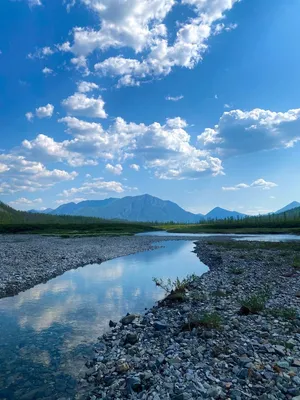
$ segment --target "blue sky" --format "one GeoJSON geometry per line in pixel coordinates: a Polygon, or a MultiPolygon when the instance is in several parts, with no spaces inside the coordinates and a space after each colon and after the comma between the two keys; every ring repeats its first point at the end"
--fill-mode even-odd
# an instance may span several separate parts
{"type": "Polygon", "coordinates": [[[174,201],[190,211],[204,213],[217,206],[253,214],[275,210],[294,200],[300,200],[300,189],[295,176],[300,166],[300,134],[299,73],[300,53],[298,49],[300,4],[298,0],[289,0],[288,4],[280,0],[112,0],[2,0],[0,8],[0,119],[1,132],[0,155],[0,199],[19,209],[54,207],[67,202],[147,193],[174,201]]]}

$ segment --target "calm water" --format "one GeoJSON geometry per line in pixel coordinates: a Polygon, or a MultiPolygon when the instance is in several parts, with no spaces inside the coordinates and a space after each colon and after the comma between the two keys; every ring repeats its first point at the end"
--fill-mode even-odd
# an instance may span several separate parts
{"type": "Polygon", "coordinates": [[[106,262],[100,265],[91,265],[67,272],[63,275],[13,297],[0,300],[0,399],[32,400],[37,399],[57,399],[61,397],[73,398],[77,378],[85,362],[84,357],[92,355],[92,345],[103,332],[108,329],[108,323],[110,319],[117,321],[128,312],[142,313],[145,308],[149,308],[164,295],[161,289],[157,288],[152,281],[152,277],[171,278],[182,277],[194,273],[200,275],[207,271],[207,267],[202,263],[192,251],[194,247],[193,243],[188,241],[172,241],[163,243],[164,248],[120,258],[106,262]]]}
{"type": "Polygon", "coordinates": [[[164,236],[177,237],[182,236],[194,238],[205,237],[231,237],[235,240],[254,241],[279,242],[282,241],[291,241],[300,240],[300,235],[284,234],[226,234],[204,233],[195,234],[191,233],[172,233],[164,231],[151,231],[153,232],[148,232],[137,234],[137,236],[164,236]]]}

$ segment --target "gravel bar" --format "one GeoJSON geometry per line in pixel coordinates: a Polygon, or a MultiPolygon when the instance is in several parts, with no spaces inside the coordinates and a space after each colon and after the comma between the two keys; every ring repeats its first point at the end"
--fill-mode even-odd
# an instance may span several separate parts
{"type": "Polygon", "coordinates": [[[174,238],[166,237],[127,236],[121,237],[92,237],[63,239],[58,237],[51,237],[35,235],[0,235],[0,298],[15,295],[38,284],[46,282],[50,279],[60,275],[68,270],[84,266],[93,263],[100,263],[107,260],[140,252],[154,249],[153,243],[168,240],[181,240],[185,237],[178,237],[174,238]]]}
{"type": "Polygon", "coordinates": [[[141,316],[127,315],[120,321],[111,321],[112,330],[100,337],[96,345],[94,358],[86,363],[87,370],[81,380],[77,398],[94,400],[101,399],[187,400],[192,399],[220,399],[245,400],[249,399],[268,400],[287,399],[300,400],[300,267],[295,262],[297,250],[282,251],[273,249],[261,249],[259,244],[249,243],[250,248],[229,248],[225,245],[207,242],[203,240],[196,245],[195,253],[211,270],[190,283],[181,302],[163,301],[141,316]]]}

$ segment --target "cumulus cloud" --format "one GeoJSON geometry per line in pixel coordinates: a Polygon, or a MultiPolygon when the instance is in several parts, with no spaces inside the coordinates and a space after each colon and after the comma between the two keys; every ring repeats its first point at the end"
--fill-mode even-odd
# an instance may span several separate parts
{"type": "Polygon", "coordinates": [[[31,200],[24,197],[22,197],[8,203],[13,206],[29,206],[37,204],[40,204],[44,201],[40,198],[38,198],[31,200]]]}
{"type": "Polygon", "coordinates": [[[27,112],[25,115],[25,116],[30,123],[34,118],[34,114],[31,112],[27,112]]]}
{"type": "Polygon", "coordinates": [[[48,104],[45,106],[43,106],[36,108],[35,113],[29,112],[26,113],[25,116],[29,122],[32,122],[35,116],[39,118],[39,119],[46,118],[51,118],[53,114],[54,110],[54,106],[52,104],[48,104]]]}
{"type": "Polygon", "coordinates": [[[54,110],[54,106],[51,104],[47,104],[46,106],[42,106],[36,109],[35,113],[37,117],[41,119],[42,118],[48,118],[52,117],[54,110]]]}
{"type": "Polygon", "coordinates": [[[106,168],[106,170],[116,175],[121,175],[123,170],[122,165],[120,164],[116,164],[115,166],[108,163],[105,168],[106,168]]]}
{"type": "Polygon", "coordinates": [[[43,67],[42,73],[47,76],[47,75],[51,75],[55,72],[53,70],[47,67],[45,67],[44,69],[43,67]]]}
{"type": "Polygon", "coordinates": [[[78,174],[74,171],[70,172],[63,170],[56,169],[52,170],[47,169],[44,164],[36,161],[31,161],[20,155],[10,154],[0,154],[0,165],[4,166],[0,178],[0,194],[11,194],[23,191],[31,192],[35,192],[39,190],[44,190],[51,187],[57,183],[67,181],[74,180],[78,174]]]}
{"type": "Polygon", "coordinates": [[[227,25],[224,22],[225,13],[230,10],[238,0],[196,0],[192,1],[184,0],[177,4],[178,7],[188,6],[193,14],[193,17],[187,17],[185,22],[177,25],[178,29],[173,43],[169,43],[168,31],[164,21],[171,11],[175,4],[175,0],[133,0],[129,1],[119,0],[80,0],[83,4],[96,13],[99,17],[101,27],[99,30],[76,27],[73,31],[73,41],[64,43],[57,48],[63,51],[71,51],[75,56],[72,63],[77,67],[87,70],[87,57],[93,52],[98,49],[104,52],[111,48],[132,48],[138,57],[134,59],[127,59],[121,56],[109,58],[95,65],[95,70],[103,75],[118,77],[118,86],[134,86],[149,77],[166,75],[170,73],[174,67],[194,68],[202,58],[208,46],[207,41],[212,35],[235,28],[235,24],[227,25]],[[217,21],[222,19],[222,23],[217,24],[217,21]]]}
{"type": "MultiPolygon", "coordinates": [[[[128,159],[134,157],[148,169],[154,172],[155,176],[162,179],[197,179],[204,173],[223,174],[222,162],[219,158],[211,156],[209,152],[198,149],[190,143],[192,139],[185,129],[187,125],[186,121],[178,117],[166,120],[165,124],[155,123],[148,125],[142,124],[128,123],[121,118],[117,118],[105,131],[100,123],[88,122],[69,116],[58,121],[67,125],[67,132],[74,138],[60,142],[54,142],[60,151],[55,148],[53,155],[60,156],[68,162],[79,157],[96,161],[100,158],[104,160],[117,160],[120,165],[128,159]]],[[[26,147],[35,147],[35,141],[26,142],[26,147]]],[[[52,146],[46,145],[42,148],[48,152],[52,146]]]]}
{"type": "Polygon", "coordinates": [[[261,178],[257,180],[250,184],[241,183],[234,186],[222,187],[222,190],[225,191],[237,191],[242,189],[253,188],[258,188],[264,190],[268,190],[270,189],[278,186],[276,183],[268,181],[265,181],[265,180],[261,178]]]}
{"type": "Polygon", "coordinates": [[[84,81],[81,81],[77,83],[78,92],[83,93],[87,93],[94,90],[99,89],[99,87],[96,83],[84,81]]]}
{"type": "Polygon", "coordinates": [[[43,59],[54,54],[55,52],[55,50],[50,48],[51,47],[45,46],[47,47],[40,48],[36,50],[32,53],[29,53],[27,57],[30,59],[34,60],[35,59],[43,59]]]}
{"type": "Polygon", "coordinates": [[[138,172],[140,170],[140,166],[136,164],[132,164],[131,163],[130,168],[138,172]]]}
{"type": "Polygon", "coordinates": [[[105,103],[100,95],[97,99],[93,97],[89,98],[83,93],[76,92],[75,94],[62,101],[62,104],[70,115],[74,115],[86,117],[107,118],[107,115],[104,109],[105,103]]]}
{"type": "Polygon", "coordinates": [[[276,112],[260,109],[254,109],[250,111],[233,110],[223,113],[217,125],[212,128],[206,128],[204,132],[198,136],[199,143],[204,145],[205,148],[216,151],[220,156],[228,156],[265,150],[291,147],[300,140],[300,109],[292,109],[285,112],[276,112]]]}
{"type": "Polygon", "coordinates": [[[65,190],[59,195],[63,197],[68,197],[73,196],[79,193],[82,194],[88,194],[90,195],[102,193],[100,194],[112,193],[110,192],[122,194],[128,188],[123,186],[122,183],[115,181],[105,181],[101,178],[95,178],[91,181],[85,182],[82,186],[78,187],[70,188],[72,189],[65,190]]]}
{"type": "Polygon", "coordinates": [[[171,101],[176,102],[184,98],[184,96],[182,95],[178,95],[180,96],[167,96],[164,98],[168,101],[171,101]]]}

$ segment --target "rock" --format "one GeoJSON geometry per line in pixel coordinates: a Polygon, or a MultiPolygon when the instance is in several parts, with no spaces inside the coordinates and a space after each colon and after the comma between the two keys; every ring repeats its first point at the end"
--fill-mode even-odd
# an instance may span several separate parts
{"type": "Polygon", "coordinates": [[[130,368],[128,364],[125,360],[120,360],[117,365],[116,370],[119,373],[123,373],[127,372],[130,368]]]}
{"type": "Polygon", "coordinates": [[[128,343],[132,345],[136,344],[139,340],[138,335],[135,333],[129,333],[126,335],[125,344],[127,344],[128,343]]]}
{"type": "Polygon", "coordinates": [[[130,314],[122,318],[120,322],[123,324],[121,325],[128,325],[130,324],[135,320],[136,316],[132,314],[130,314]]]}
{"type": "Polygon", "coordinates": [[[300,298],[300,291],[296,292],[295,296],[298,298],[300,298]]]}
{"type": "Polygon", "coordinates": [[[300,369],[300,360],[295,360],[297,359],[293,360],[292,365],[292,366],[297,367],[299,367],[300,369]]]}
{"type": "Polygon", "coordinates": [[[285,356],[286,352],[286,350],[284,346],[279,345],[275,345],[274,348],[276,352],[277,353],[282,356],[285,356]]]}
{"type": "Polygon", "coordinates": [[[109,327],[111,327],[112,328],[117,326],[117,323],[116,323],[111,320],[109,322],[109,327]]]}
{"type": "Polygon", "coordinates": [[[242,306],[239,311],[239,314],[242,315],[249,315],[251,312],[249,308],[245,306],[242,306]]]}
{"type": "Polygon", "coordinates": [[[142,391],[142,386],[140,378],[135,376],[133,377],[128,377],[126,380],[126,385],[127,391],[129,394],[133,392],[131,391],[138,393],[142,391]]]}
{"type": "Polygon", "coordinates": [[[278,367],[284,369],[288,369],[290,368],[290,364],[286,361],[279,361],[276,363],[278,367]]]}
{"type": "Polygon", "coordinates": [[[169,327],[164,323],[159,321],[155,321],[157,322],[154,322],[153,326],[156,331],[160,331],[165,330],[169,327]]]}

